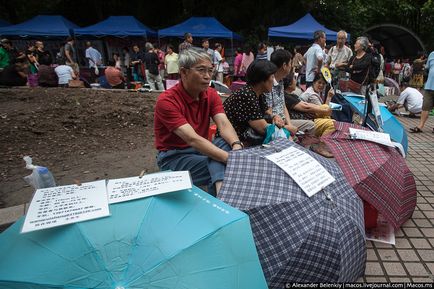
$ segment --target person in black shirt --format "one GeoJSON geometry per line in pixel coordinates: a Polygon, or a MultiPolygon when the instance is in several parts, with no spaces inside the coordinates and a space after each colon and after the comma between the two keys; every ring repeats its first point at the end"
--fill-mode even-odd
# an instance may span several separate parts
{"type": "Polygon", "coordinates": [[[371,63],[371,54],[367,52],[369,48],[369,41],[367,37],[358,37],[354,45],[355,54],[351,57],[345,70],[351,74],[350,79],[355,82],[362,85],[362,89],[359,93],[364,95],[366,91],[366,86],[370,83],[370,78],[369,71],[371,63]]]}
{"type": "Polygon", "coordinates": [[[133,50],[131,54],[131,65],[133,68],[133,72],[134,80],[139,81],[143,81],[144,77],[144,71],[142,71],[142,65],[144,62],[144,55],[137,44],[136,44],[134,45],[133,46],[133,50]]]}
{"type": "Polygon", "coordinates": [[[35,55],[36,53],[38,63],[42,65],[51,65],[52,63],[52,58],[49,52],[44,50],[44,45],[42,41],[36,41],[35,44],[36,49],[35,51],[35,55]]]}
{"type": "Polygon", "coordinates": [[[154,46],[150,43],[146,43],[145,46],[147,52],[145,53],[144,58],[146,70],[145,69],[146,75],[146,79],[148,83],[150,86],[151,90],[155,90],[157,89],[163,92],[164,88],[161,77],[159,73],[158,66],[160,63],[158,56],[154,51],[154,46]]]}
{"type": "Polygon", "coordinates": [[[264,117],[265,113],[268,108],[264,94],[272,90],[274,79],[274,74],[277,70],[277,66],[267,60],[256,60],[247,68],[247,85],[240,89],[232,93],[230,97],[223,104],[225,112],[241,141],[248,145],[256,145],[262,143],[268,124],[264,117]]]}

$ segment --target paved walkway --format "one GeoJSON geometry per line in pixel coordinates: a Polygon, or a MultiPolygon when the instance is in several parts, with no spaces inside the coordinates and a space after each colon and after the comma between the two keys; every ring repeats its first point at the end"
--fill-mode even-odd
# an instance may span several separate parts
{"type": "MultiPolygon", "coordinates": [[[[417,201],[417,206],[411,219],[404,224],[395,234],[396,240],[395,246],[369,241],[367,243],[368,250],[367,259],[367,264],[364,278],[359,279],[359,281],[374,282],[434,282],[434,134],[432,130],[434,126],[434,119],[431,115],[424,129],[424,133],[414,134],[408,133],[409,143],[409,150],[407,158],[407,163],[410,169],[414,174],[418,192],[417,201]]],[[[405,127],[407,131],[418,124],[419,119],[412,119],[404,117],[398,118],[405,127]]]]}
{"type": "MultiPolygon", "coordinates": [[[[407,159],[408,165],[415,176],[418,191],[417,206],[412,218],[401,227],[396,233],[396,246],[388,245],[376,242],[367,241],[368,252],[365,276],[357,281],[364,282],[434,282],[434,276],[434,135],[432,131],[434,124],[434,117],[430,116],[423,133],[417,134],[408,134],[409,140],[409,153],[407,159]]],[[[0,231],[7,227],[4,223],[11,223],[24,213],[26,206],[22,205],[0,210],[0,231]]],[[[404,125],[407,131],[418,123],[419,119],[400,117],[399,119],[404,125]]]]}

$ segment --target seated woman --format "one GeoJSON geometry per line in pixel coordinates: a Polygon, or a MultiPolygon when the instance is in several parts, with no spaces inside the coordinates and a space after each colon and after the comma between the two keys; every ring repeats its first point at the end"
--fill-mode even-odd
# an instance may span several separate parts
{"type": "Polygon", "coordinates": [[[300,100],[317,105],[321,105],[325,104],[328,106],[329,103],[334,94],[333,88],[329,90],[326,98],[324,102],[322,95],[327,83],[321,73],[317,73],[314,78],[313,83],[314,84],[299,96],[300,100]]]}
{"type": "MultiPolygon", "coordinates": [[[[241,141],[247,146],[261,144],[264,138],[268,124],[264,117],[264,115],[268,107],[265,98],[264,93],[271,92],[274,80],[274,74],[278,68],[271,62],[267,60],[254,60],[247,70],[247,85],[231,94],[229,98],[224,103],[224,109],[227,116],[241,141]]],[[[283,123],[276,124],[281,127],[283,123]]]]}
{"type": "Polygon", "coordinates": [[[58,85],[61,87],[68,87],[69,85],[69,81],[73,79],[76,79],[77,77],[73,70],[70,66],[62,64],[55,68],[55,73],[57,74],[58,80],[58,85]]]}
{"type": "Polygon", "coordinates": [[[7,86],[25,86],[27,82],[28,69],[28,65],[27,61],[23,59],[18,59],[17,62],[8,66],[2,71],[0,73],[0,85],[7,86]]]}
{"type": "Polygon", "coordinates": [[[321,75],[317,74],[313,82],[313,86],[308,88],[306,92],[310,91],[309,99],[319,99],[313,103],[302,100],[293,93],[296,86],[296,82],[292,73],[283,79],[285,94],[285,103],[291,118],[298,119],[313,119],[315,126],[315,136],[321,136],[332,132],[335,130],[334,125],[334,120],[330,118],[332,111],[328,105],[334,92],[330,92],[326,100],[326,104],[317,104],[321,98],[319,92],[325,87],[325,81],[321,75]]]}

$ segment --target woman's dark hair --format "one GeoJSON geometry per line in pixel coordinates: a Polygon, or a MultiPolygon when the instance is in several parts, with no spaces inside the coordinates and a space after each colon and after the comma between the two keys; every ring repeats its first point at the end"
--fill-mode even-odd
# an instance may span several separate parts
{"type": "Polygon", "coordinates": [[[174,46],[172,44],[168,44],[167,47],[168,48],[169,48],[173,51],[174,50],[174,46]]]}
{"type": "Polygon", "coordinates": [[[243,51],[241,47],[238,47],[236,50],[236,52],[241,54],[242,52],[243,54],[243,51]]]}
{"type": "Polygon", "coordinates": [[[262,42],[258,44],[258,50],[259,50],[263,49],[267,47],[265,43],[262,42]]]}
{"type": "Polygon", "coordinates": [[[323,81],[327,83],[327,82],[322,74],[323,73],[316,73],[314,78],[313,83],[317,81],[322,79],[323,81]]]}
{"type": "Polygon", "coordinates": [[[284,89],[286,89],[291,85],[294,80],[294,76],[293,72],[290,72],[284,79],[283,77],[283,81],[284,89]]]}
{"type": "Polygon", "coordinates": [[[266,80],[277,71],[277,69],[276,65],[271,62],[267,60],[254,60],[250,65],[247,70],[246,76],[248,85],[255,85],[266,80]]]}

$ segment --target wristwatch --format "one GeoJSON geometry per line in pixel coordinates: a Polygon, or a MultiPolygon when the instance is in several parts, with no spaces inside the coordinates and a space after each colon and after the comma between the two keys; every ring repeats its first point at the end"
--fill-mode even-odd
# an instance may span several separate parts
{"type": "Polygon", "coordinates": [[[243,149],[244,147],[244,146],[242,142],[238,140],[239,141],[235,141],[231,144],[231,148],[233,148],[233,146],[237,144],[241,146],[243,149]]]}

